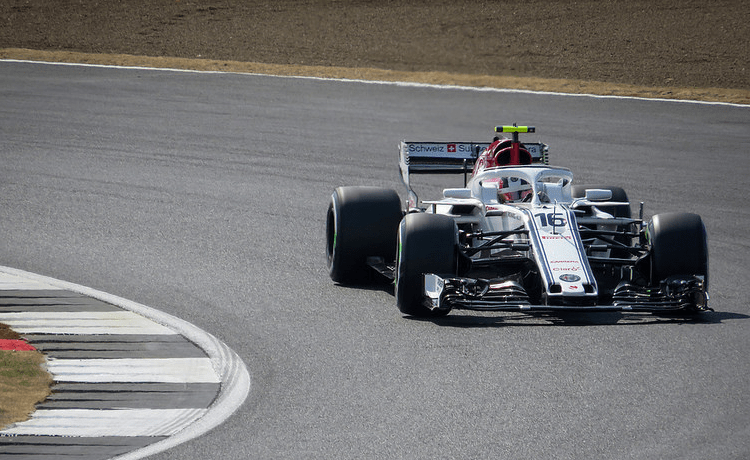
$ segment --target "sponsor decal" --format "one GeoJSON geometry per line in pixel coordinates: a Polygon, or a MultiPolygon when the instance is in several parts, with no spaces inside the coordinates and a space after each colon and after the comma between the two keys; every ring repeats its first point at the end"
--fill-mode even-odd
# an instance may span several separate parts
{"type": "Polygon", "coordinates": [[[463,157],[474,153],[473,144],[467,143],[407,143],[407,149],[409,154],[429,154],[433,155],[448,154],[462,154],[463,157]]]}
{"type": "Polygon", "coordinates": [[[562,228],[566,226],[567,222],[562,214],[552,213],[539,213],[534,215],[535,218],[539,220],[541,227],[547,227],[549,226],[562,228]]]}
{"type": "Polygon", "coordinates": [[[409,153],[439,153],[444,151],[442,145],[438,145],[410,144],[409,147],[409,153]]]}
{"type": "MultiPolygon", "coordinates": [[[[574,282],[580,281],[581,279],[580,277],[574,274],[563,274],[559,276],[560,280],[571,283],[574,282]]],[[[577,286],[570,286],[571,289],[576,289],[579,287],[577,286]]]]}

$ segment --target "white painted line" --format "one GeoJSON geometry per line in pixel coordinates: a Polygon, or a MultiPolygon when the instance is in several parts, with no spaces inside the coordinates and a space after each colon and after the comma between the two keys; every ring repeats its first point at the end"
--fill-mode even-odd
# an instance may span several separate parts
{"type": "Polygon", "coordinates": [[[123,310],[122,311],[92,312],[18,312],[0,313],[0,322],[7,324],[18,333],[25,334],[91,334],[95,335],[104,334],[137,334],[160,335],[176,335],[176,331],[134,313],[123,310]]]}
{"type": "Polygon", "coordinates": [[[17,435],[91,437],[112,436],[171,436],[182,430],[204,416],[208,409],[138,409],[106,410],[63,409],[59,410],[38,410],[33,413],[30,420],[16,424],[2,432],[4,434],[17,435]]]}
{"type": "Polygon", "coordinates": [[[130,322],[150,321],[140,315],[124,310],[113,310],[107,311],[35,311],[13,312],[0,312],[0,321],[14,321],[25,322],[68,321],[72,324],[80,322],[93,322],[100,321],[111,322],[115,321],[130,322]]]}
{"type": "Polygon", "coordinates": [[[652,98],[633,96],[601,95],[584,93],[570,93],[503,88],[466,86],[412,82],[375,80],[354,79],[325,77],[277,75],[251,72],[234,72],[148,67],[77,63],[36,61],[11,59],[0,59],[0,62],[9,62],[84,67],[109,68],[129,70],[142,70],[170,72],[206,74],[231,74],[278,78],[326,81],[334,81],[350,83],[359,83],[392,86],[443,89],[483,92],[540,95],[570,97],[583,97],[599,99],[614,99],[648,101],[727,106],[742,108],[750,108],[750,104],[744,104],[725,102],[659,98],[652,98]]]}
{"type": "Polygon", "coordinates": [[[60,290],[61,288],[39,281],[30,279],[20,276],[0,271],[0,291],[3,290],[60,290]]]}
{"type": "Polygon", "coordinates": [[[2,321],[12,327],[12,329],[20,334],[43,334],[58,335],[62,334],[75,335],[99,335],[126,334],[166,335],[172,333],[169,331],[165,331],[163,327],[157,325],[150,328],[134,327],[119,327],[115,325],[108,326],[103,324],[96,327],[62,327],[53,324],[48,326],[40,325],[29,325],[31,326],[17,325],[2,321]]]}
{"type": "Polygon", "coordinates": [[[221,383],[221,380],[215,372],[209,358],[178,358],[156,359],[126,359],[48,359],[47,368],[56,382],[88,382],[92,383],[125,382],[207,383],[221,383]]]}

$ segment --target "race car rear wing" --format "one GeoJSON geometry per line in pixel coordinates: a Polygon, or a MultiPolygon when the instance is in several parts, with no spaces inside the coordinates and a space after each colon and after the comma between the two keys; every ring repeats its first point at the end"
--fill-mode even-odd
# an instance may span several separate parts
{"type": "MultiPolygon", "coordinates": [[[[402,179],[408,190],[412,190],[409,184],[409,175],[414,174],[458,174],[463,173],[465,176],[472,171],[475,162],[481,152],[489,146],[490,142],[413,142],[401,141],[399,148],[399,166],[402,179]]],[[[547,147],[544,143],[523,143],[524,147],[528,150],[534,163],[548,164],[547,147]]]]}

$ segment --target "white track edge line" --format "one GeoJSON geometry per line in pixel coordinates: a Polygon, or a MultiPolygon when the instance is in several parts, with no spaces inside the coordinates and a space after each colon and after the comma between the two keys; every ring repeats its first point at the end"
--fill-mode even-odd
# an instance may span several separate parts
{"type": "Polygon", "coordinates": [[[704,105],[715,105],[742,108],[750,108],[749,104],[744,104],[714,101],[704,101],[683,99],[653,98],[633,96],[602,95],[583,93],[570,93],[502,88],[463,86],[459,85],[435,84],[412,82],[356,79],[325,77],[279,75],[264,73],[220,71],[182,69],[141,66],[125,66],[98,64],[59,62],[10,59],[0,59],[0,62],[9,62],[56,65],[135,70],[142,70],[206,74],[230,74],[293,79],[302,79],[324,81],[332,81],[383,85],[405,87],[411,87],[486,92],[575,97],[585,97],[597,99],[614,99],[695,104],[704,105]]]}

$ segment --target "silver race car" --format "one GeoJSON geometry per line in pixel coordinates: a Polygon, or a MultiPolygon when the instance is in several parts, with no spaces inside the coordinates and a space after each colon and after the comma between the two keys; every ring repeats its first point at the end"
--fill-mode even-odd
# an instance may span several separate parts
{"type": "Polygon", "coordinates": [[[333,193],[327,214],[326,238],[328,269],[333,282],[348,285],[363,285],[379,278],[394,282],[397,306],[403,314],[418,316],[441,316],[453,309],[496,311],[625,311],[694,313],[708,310],[708,258],[706,230],[700,216],[690,213],[664,213],[644,222],[642,203],[638,217],[634,219],[626,193],[619,187],[574,185],[573,174],[566,168],[548,166],[548,146],[542,143],[520,143],[519,134],[536,132],[532,126],[496,126],[497,136],[491,143],[463,142],[400,142],[399,165],[407,196],[405,206],[395,190],[372,187],[339,187],[333,193]],[[413,174],[463,174],[464,188],[444,188],[442,198],[420,202],[410,183],[413,174]]]}

